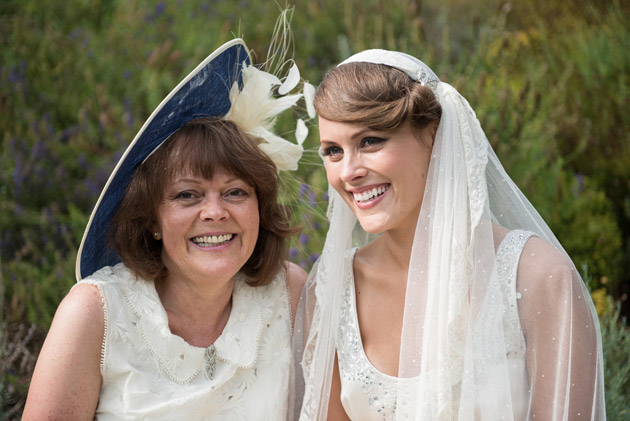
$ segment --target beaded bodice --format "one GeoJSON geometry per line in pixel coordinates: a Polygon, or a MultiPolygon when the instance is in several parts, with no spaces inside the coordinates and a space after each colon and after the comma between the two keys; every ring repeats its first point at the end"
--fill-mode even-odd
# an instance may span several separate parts
{"type": "MultiPolygon", "coordinates": [[[[337,340],[337,350],[342,389],[341,400],[348,416],[354,420],[394,420],[397,410],[397,404],[405,404],[406,397],[397,397],[398,391],[423,396],[431,394],[419,393],[416,378],[399,378],[387,375],[381,372],[370,363],[364,351],[358,323],[353,268],[353,261],[357,248],[347,253],[345,268],[346,273],[342,299],[341,317],[337,340]]],[[[498,278],[504,301],[502,319],[508,347],[507,354],[510,364],[511,377],[520,383],[527,382],[525,374],[525,343],[518,315],[517,300],[520,296],[516,289],[516,272],[520,255],[525,244],[532,234],[524,231],[510,231],[498,247],[496,261],[498,278]]],[[[517,401],[514,406],[517,413],[522,407],[517,401]]],[[[515,390],[526,390],[527,388],[520,385],[515,390]]],[[[523,402],[527,398],[515,397],[523,402]]]]}

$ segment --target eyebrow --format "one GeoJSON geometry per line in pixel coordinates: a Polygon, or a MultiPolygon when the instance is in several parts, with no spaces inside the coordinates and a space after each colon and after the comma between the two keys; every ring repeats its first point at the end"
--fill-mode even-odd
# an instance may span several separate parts
{"type": "MultiPolygon", "coordinates": [[[[365,134],[367,132],[381,133],[380,131],[374,130],[367,127],[365,127],[352,134],[351,139],[354,139],[359,138],[365,134]]],[[[328,143],[332,143],[336,144],[337,142],[333,140],[324,139],[320,139],[320,144],[328,143]]]]}

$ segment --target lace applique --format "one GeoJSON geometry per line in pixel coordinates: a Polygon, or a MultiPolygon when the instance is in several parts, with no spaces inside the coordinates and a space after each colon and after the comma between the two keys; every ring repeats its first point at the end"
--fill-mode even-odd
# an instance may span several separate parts
{"type": "Polygon", "coordinates": [[[508,233],[499,246],[496,254],[495,269],[496,276],[492,279],[485,297],[485,303],[473,328],[472,338],[485,338],[480,342],[474,342],[483,350],[481,354],[484,358],[478,358],[475,362],[474,372],[468,372],[469,379],[473,378],[482,384],[494,367],[506,359],[523,359],[526,349],[516,302],[517,295],[515,286],[518,263],[524,244],[532,234],[528,232],[515,230],[508,233]],[[500,331],[488,331],[486,326],[492,326],[495,320],[501,320],[504,328],[500,331]]]}
{"type": "MultiPolygon", "coordinates": [[[[177,383],[187,383],[206,367],[206,348],[190,346],[184,339],[170,332],[167,315],[162,306],[153,283],[131,277],[131,281],[122,285],[128,304],[139,319],[139,325],[143,340],[166,373],[177,383]]],[[[237,277],[234,284],[233,307],[224,331],[214,343],[216,357],[241,367],[248,368],[254,365],[258,351],[258,344],[262,326],[261,322],[265,308],[261,295],[256,292],[254,288],[248,286],[243,278],[237,277]]]]}
{"type": "Polygon", "coordinates": [[[523,249],[526,243],[533,234],[532,232],[517,230],[509,232],[500,244],[496,259],[497,270],[499,286],[503,300],[504,313],[503,318],[505,341],[508,352],[507,353],[508,357],[520,357],[525,353],[526,346],[519,319],[517,304],[518,294],[516,290],[516,274],[518,267],[518,263],[523,249]]]}
{"type": "MultiPolygon", "coordinates": [[[[117,276],[120,282],[125,300],[138,319],[138,327],[143,341],[161,367],[173,381],[181,384],[189,382],[206,368],[205,348],[191,346],[180,337],[171,333],[168,327],[168,320],[153,284],[133,277],[124,266],[120,264],[112,268],[106,267],[96,273],[92,277],[106,281],[108,277],[117,276]]],[[[271,314],[273,307],[273,301],[257,292],[255,288],[248,286],[243,278],[238,278],[235,282],[233,307],[224,332],[215,342],[216,357],[240,367],[247,368],[254,366],[257,358],[260,335],[263,327],[262,320],[271,314]]],[[[120,326],[124,329],[107,329],[123,333],[128,327],[120,326]]],[[[109,338],[114,340],[123,338],[109,338]]]]}
{"type": "Polygon", "coordinates": [[[235,281],[232,311],[222,335],[215,341],[216,355],[216,368],[213,380],[206,373],[206,349],[192,346],[168,330],[168,320],[152,282],[136,280],[123,264],[104,268],[82,282],[98,285],[109,310],[107,314],[108,326],[102,371],[103,379],[96,418],[123,419],[131,414],[143,413],[147,418],[158,419],[193,418],[200,419],[252,419],[254,413],[265,419],[282,419],[286,417],[290,361],[290,308],[284,273],[279,273],[271,284],[260,287],[250,287],[240,275],[235,281]],[[274,400],[267,399],[268,394],[280,397],[274,400]]]}
{"type": "Polygon", "coordinates": [[[342,298],[342,306],[337,348],[342,384],[346,383],[350,387],[359,384],[365,397],[367,405],[384,420],[394,419],[396,412],[396,398],[399,379],[383,374],[371,365],[364,352],[359,330],[356,309],[356,303],[352,262],[356,249],[349,251],[346,261],[346,275],[342,298]]]}
{"type": "Polygon", "coordinates": [[[487,141],[476,115],[466,100],[453,88],[449,86],[443,96],[452,96],[452,102],[455,106],[457,114],[457,120],[460,125],[460,129],[462,133],[463,147],[467,173],[468,183],[468,194],[470,198],[471,230],[471,234],[479,223],[483,214],[488,195],[485,171],[488,160],[487,141]]]}

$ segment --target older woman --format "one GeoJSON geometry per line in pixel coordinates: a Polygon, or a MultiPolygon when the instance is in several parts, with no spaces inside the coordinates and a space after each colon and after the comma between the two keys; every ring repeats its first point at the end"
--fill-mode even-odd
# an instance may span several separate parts
{"type": "Polygon", "coordinates": [[[302,420],[342,419],[365,420],[605,420],[601,339],[598,321],[591,299],[575,267],[547,225],[501,167],[468,103],[452,86],[440,81],[430,68],[414,57],[396,51],[368,50],[354,55],[326,74],[315,95],[322,152],[331,189],[330,224],[325,247],[305,289],[303,332],[307,332],[303,353],[305,395],[301,415],[302,420]]]}
{"type": "Polygon", "coordinates": [[[261,118],[260,104],[277,101],[270,92],[281,80],[250,66],[247,48],[239,39],[221,46],[171,93],[148,120],[115,169],[94,210],[79,253],[77,271],[81,279],[59,306],[33,375],[23,419],[211,419],[285,419],[287,414],[292,317],[306,273],[284,260],[287,238],[295,233],[282,206],[278,204],[278,164],[296,163],[302,150],[268,131],[272,117],[296,102],[300,95],[285,96],[286,105],[261,118]],[[262,146],[274,144],[273,153],[262,146]]]}

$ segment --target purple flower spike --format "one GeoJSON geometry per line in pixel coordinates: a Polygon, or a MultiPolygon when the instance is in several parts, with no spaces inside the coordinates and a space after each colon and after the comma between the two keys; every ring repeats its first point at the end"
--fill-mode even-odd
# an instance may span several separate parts
{"type": "Polygon", "coordinates": [[[309,190],[309,186],[306,184],[302,183],[300,186],[299,191],[298,193],[300,198],[304,197],[308,190],[309,190]]]}
{"type": "Polygon", "coordinates": [[[295,248],[290,248],[289,251],[288,255],[289,259],[293,260],[297,259],[297,258],[299,254],[298,250],[295,248]]]}

